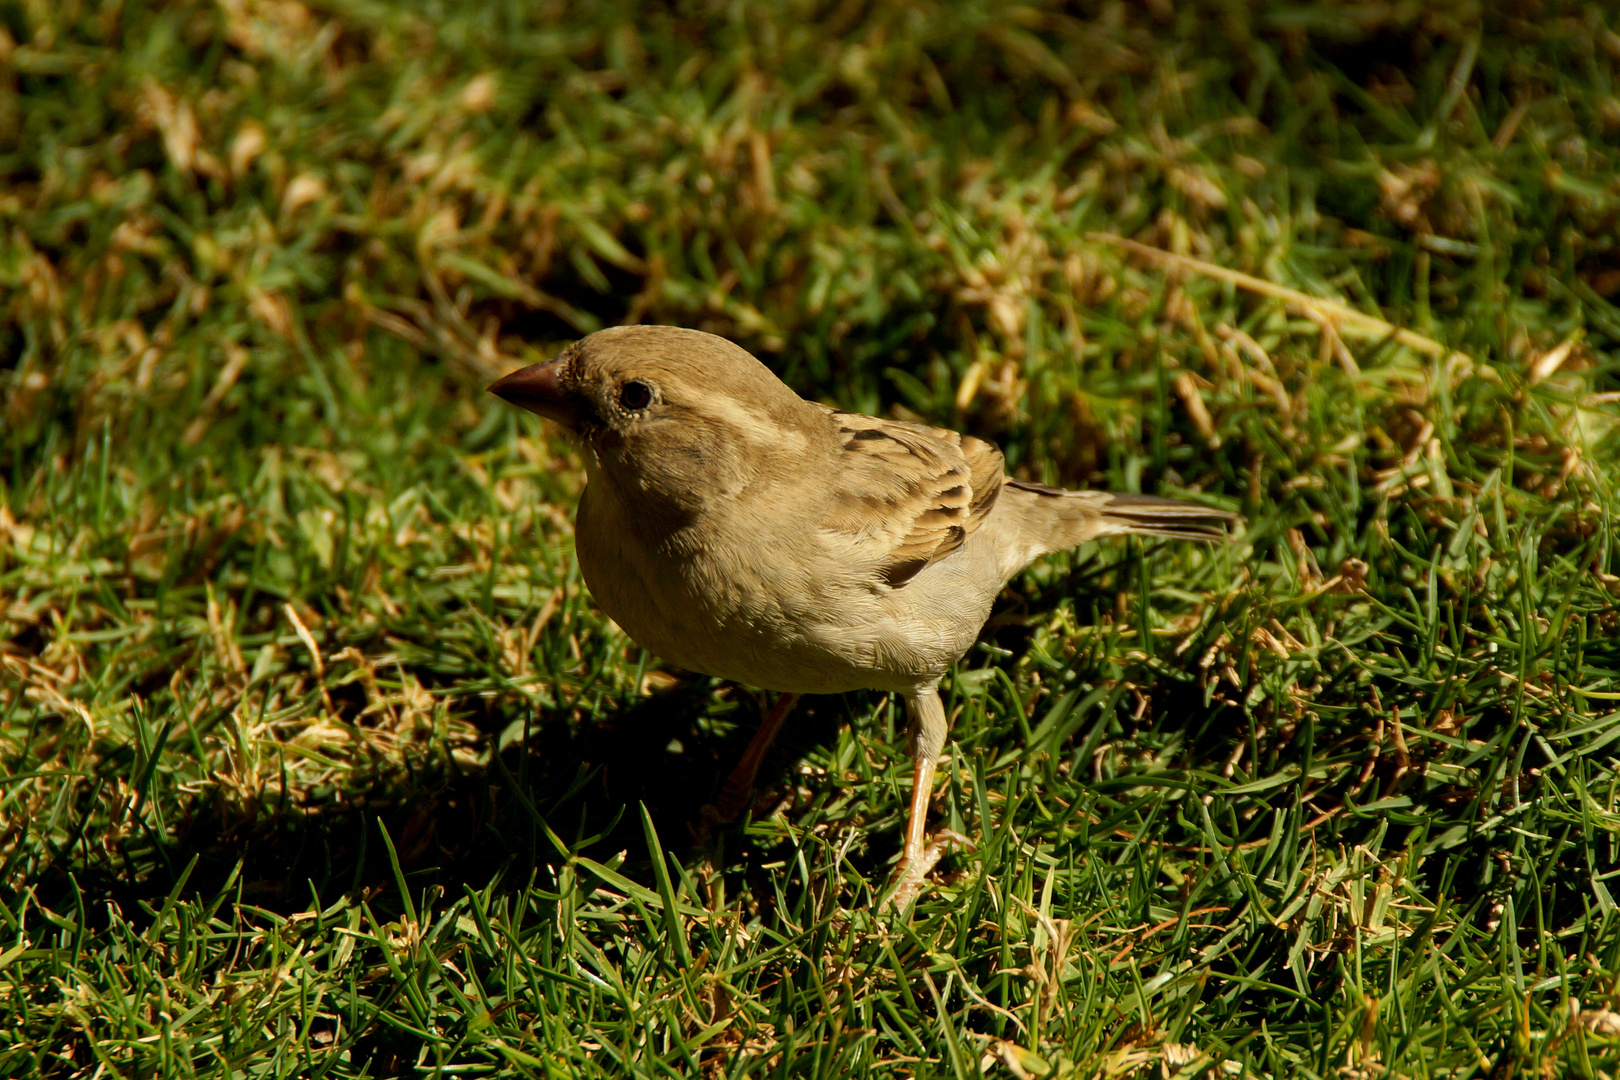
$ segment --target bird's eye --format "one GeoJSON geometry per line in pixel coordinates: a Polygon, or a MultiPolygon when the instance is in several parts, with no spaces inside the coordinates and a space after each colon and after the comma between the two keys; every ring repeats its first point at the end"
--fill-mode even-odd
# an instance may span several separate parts
{"type": "Polygon", "coordinates": [[[653,396],[652,388],[646,383],[639,380],[630,380],[622,384],[619,390],[619,403],[626,409],[632,411],[639,411],[645,408],[651,403],[653,396]]]}

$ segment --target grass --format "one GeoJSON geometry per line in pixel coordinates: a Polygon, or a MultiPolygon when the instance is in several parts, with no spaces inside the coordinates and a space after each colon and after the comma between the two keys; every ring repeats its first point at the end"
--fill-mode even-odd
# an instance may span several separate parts
{"type": "Polygon", "coordinates": [[[22,1076],[1612,1076],[1620,1067],[1620,533],[1620,21],[1601,3],[1357,3],[676,5],[66,0],[0,3],[0,997],[0,1074],[22,1076]],[[569,522],[581,475],[555,433],[482,393],[488,376],[620,320],[675,322],[733,336],[811,397],[993,437],[1018,475],[1068,485],[1201,494],[1248,517],[1239,545],[1098,544],[1020,577],[949,685],[954,724],[934,821],[977,836],[905,919],[874,909],[897,851],[907,785],[895,703],[875,693],[809,701],[769,763],[752,820],[705,839],[688,830],[746,741],[760,704],[750,692],[660,667],[594,609],[575,571],[569,522]],[[1345,305],[1406,332],[1378,334],[1200,272],[1190,258],[1345,305]],[[1147,258],[1097,235],[1123,236],[1187,259],[1147,258]]]}

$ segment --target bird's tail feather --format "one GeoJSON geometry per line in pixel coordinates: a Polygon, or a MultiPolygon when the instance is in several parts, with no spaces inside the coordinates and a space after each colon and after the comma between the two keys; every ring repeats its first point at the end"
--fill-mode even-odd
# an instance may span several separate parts
{"type": "Polygon", "coordinates": [[[1230,540],[1230,529],[1242,520],[1239,515],[1182,500],[1132,494],[1116,494],[1100,509],[1105,524],[1121,531],[1134,534],[1212,542],[1230,540]]]}
{"type": "Polygon", "coordinates": [[[1062,550],[1101,536],[1130,534],[1208,542],[1230,540],[1230,529],[1242,521],[1240,515],[1187,501],[1150,496],[1092,491],[1069,491],[1009,478],[1005,483],[1002,498],[1010,496],[1026,504],[1026,530],[1039,521],[1037,544],[1046,552],[1062,550]]]}

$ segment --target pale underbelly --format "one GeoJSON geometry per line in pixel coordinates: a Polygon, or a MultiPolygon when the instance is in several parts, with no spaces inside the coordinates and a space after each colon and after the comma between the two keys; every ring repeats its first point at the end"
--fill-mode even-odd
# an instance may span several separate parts
{"type": "Polygon", "coordinates": [[[598,606],[639,645],[670,665],[766,689],[802,693],[835,693],[864,688],[906,692],[933,685],[974,642],[997,590],[979,585],[973,556],[965,549],[925,569],[898,591],[866,584],[852,574],[841,585],[837,575],[826,571],[794,585],[782,566],[756,567],[735,551],[729,559],[653,559],[620,529],[587,529],[575,535],[579,566],[598,606]]]}
{"type": "Polygon", "coordinates": [[[907,606],[875,602],[870,596],[826,605],[816,615],[792,610],[763,596],[734,591],[719,611],[713,597],[698,598],[666,581],[654,586],[623,573],[624,566],[594,567],[582,551],[581,566],[596,602],[636,643],[667,663],[686,669],[771,690],[801,693],[835,693],[864,688],[904,692],[934,684],[972,643],[989,607],[968,596],[950,619],[915,620],[907,606]]]}

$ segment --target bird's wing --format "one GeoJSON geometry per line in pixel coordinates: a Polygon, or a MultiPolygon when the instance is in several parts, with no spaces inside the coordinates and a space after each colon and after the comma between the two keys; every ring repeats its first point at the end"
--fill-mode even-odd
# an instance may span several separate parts
{"type": "Polygon", "coordinates": [[[948,430],[829,410],[828,421],[836,425],[841,447],[836,494],[822,528],[847,537],[872,554],[881,582],[899,589],[922,569],[954,552],[981,525],[999,496],[1004,478],[1002,453],[992,444],[948,430]]]}

